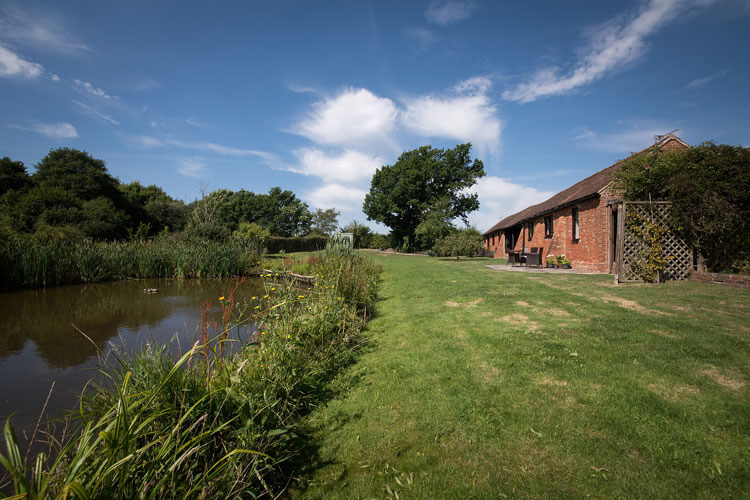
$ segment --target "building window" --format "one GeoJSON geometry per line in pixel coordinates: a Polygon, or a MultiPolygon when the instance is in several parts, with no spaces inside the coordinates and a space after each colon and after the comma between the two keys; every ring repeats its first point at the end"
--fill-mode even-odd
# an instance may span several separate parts
{"type": "Polygon", "coordinates": [[[529,222],[527,225],[527,227],[528,241],[532,241],[533,236],[534,232],[534,224],[533,222],[529,222]]]}
{"type": "Polygon", "coordinates": [[[544,217],[545,234],[545,238],[550,238],[552,237],[554,233],[553,226],[553,217],[554,216],[550,215],[544,217]]]}
{"type": "Polygon", "coordinates": [[[572,237],[573,241],[578,241],[580,238],[579,212],[577,207],[572,209],[572,237]]]}

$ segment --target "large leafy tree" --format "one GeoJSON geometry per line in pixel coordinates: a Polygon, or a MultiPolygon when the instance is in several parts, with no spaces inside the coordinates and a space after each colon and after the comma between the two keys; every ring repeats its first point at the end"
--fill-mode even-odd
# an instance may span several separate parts
{"type": "Polygon", "coordinates": [[[707,143],[678,152],[660,152],[655,149],[640,155],[635,155],[624,161],[616,179],[617,186],[624,191],[625,198],[631,200],[659,199],[672,201],[671,227],[689,244],[693,246],[705,257],[707,266],[715,271],[730,270],[750,270],[750,177],[750,148],[707,143]]]}
{"type": "Polygon", "coordinates": [[[137,181],[127,184],[120,184],[119,189],[125,198],[133,208],[134,219],[149,224],[152,232],[159,232],[166,228],[172,231],[179,231],[184,229],[190,212],[182,200],[176,200],[171,197],[161,188],[155,185],[144,186],[137,181]]]}
{"type": "Polygon", "coordinates": [[[14,161],[7,157],[0,158],[0,195],[12,190],[17,191],[25,191],[32,185],[30,176],[29,176],[23,163],[19,161],[14,161]]]}
{"type": "Polygon", "coordinates": [[[338,217],[341,213],[333,208],[324,210],[319,208],[312,214],[312,223],[311,221],[312,232],[327,236],[331,236],[339,228],[338,217]]]}
{"type": "Polygon", "coordinates": [[[475,184],[477,180],[485,175],[483,163],[480,159],[470,160],[471,143],[458,145],[452,149],[439,149],[427,146],[403,153],[393,165],[386,165],[377,170],[372,179],[370,192],[366,196],[363,209],[369,220],[377,221],[391,228],[394,243],[411,247],[416,241],[416,230],[427,214],[434,211],[437,206],[447,205],[445,213],[447,217],[465,219],[469,213],[479,208],[479,202],[476,194],[467,193],[467,189],[475,184]]]}
{"type": "Polygon", "coordinates": [[[280,187],[272,187],[267,195],[259,195],[261,219],[259,223],[269,229],[272,235],[285,236],[300,236],[309,233],[312,220],[312,216],[307,204],[298,199],[292,191],[286,190],[282,191],[280,187]]]}
{"type": "Polygon", "coordinates": [[[67,148],[52,149],[36,166],[36,171],[33,176],[33,180],[41,186],[59,187],[83,200],[90,200],[101,197],[116,199],[121,197],[118,187],[119,181],[109,174],[104,161],[94,158],[88,152],[67,148]]]}

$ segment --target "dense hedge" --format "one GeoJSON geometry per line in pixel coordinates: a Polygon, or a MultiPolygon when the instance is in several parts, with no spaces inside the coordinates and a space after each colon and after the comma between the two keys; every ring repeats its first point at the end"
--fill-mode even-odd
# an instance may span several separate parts
{"type": "Polygon", "coordinates": [[[269,253],[277,253],[283,250],[285,253],[305,251],[313,251],[325,249],[327,241],[327,237],[318,237],[314,236],[300,237],[286,237],[272,236],[267,243],[267,249],[269,253]]]}

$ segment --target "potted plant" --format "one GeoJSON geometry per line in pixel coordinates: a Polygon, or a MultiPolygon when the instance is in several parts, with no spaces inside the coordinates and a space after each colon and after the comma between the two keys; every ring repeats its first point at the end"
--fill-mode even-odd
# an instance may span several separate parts
{"type": "Polygon", "coordinates": [[[556,267],[556,260],[555,256],[550,255],[546,257],[547,268],[551,268],[556,267]]]}
{"type": "MultiPolygon", "coordinates": [[[[555,267],[558,268],[563,268],[564,264],[564,261],[567,260],[564,254],[560,254],[562,255],[557,255],[555,259],[555,267]]],[[[570,261],[568,261],[569,265],[570,261]]]]}
{"type": "Polygon", "coordinates": [[[563,257],[560,261],[562,268],[566,269],[570,269],[571,267],[571,262],[570,260],[563,256],[563,257]]]}

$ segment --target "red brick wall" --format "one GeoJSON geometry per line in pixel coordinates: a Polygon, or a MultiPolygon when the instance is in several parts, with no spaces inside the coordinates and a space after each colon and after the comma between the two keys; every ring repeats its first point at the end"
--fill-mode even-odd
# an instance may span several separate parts
{"type": "Polygon", "coordinates": [[[502,231],[499,232],[495,232],[488,236],[485,236],[485,249],[491,250],[495,253],[494,258],[507,258],[504,246],[504,239],[502,231]]]}
{"type": "MultiPolygon", "coordinates": [[[[527,230],[522,231],[521,236],[513,250],[521,251],[524,246],[528,252],[530,247],[542,247],[542,255],[564,255],[571,260],[573,268],[595,272],[609,272],[609,257],[610,253],[609,242],[609,223],[610,209],[606,206],[608,195],[585,200],[576,205],[566,207],[553,212],[553,237],[547,238],[544,234],[544,217],[540,216],[533,220],[534,228],[533,237],[529,240],[527,230]],[[572,241],[572,210],[576,206],[579,211],[579,219],[580,237],[578,241],[572,241]]],[[[487,248],[495,251],[495,257],[507,257],[504,246],[504,237],[501,232],[500,237],[490,238],[485,240],[487,248]]]]}

